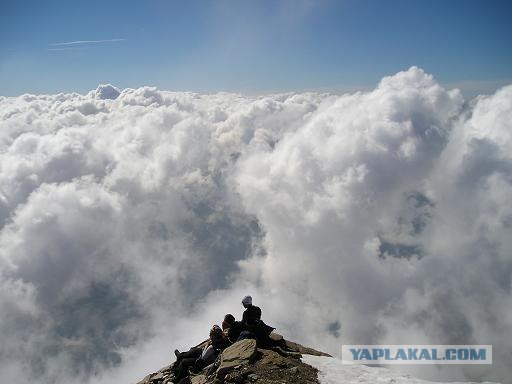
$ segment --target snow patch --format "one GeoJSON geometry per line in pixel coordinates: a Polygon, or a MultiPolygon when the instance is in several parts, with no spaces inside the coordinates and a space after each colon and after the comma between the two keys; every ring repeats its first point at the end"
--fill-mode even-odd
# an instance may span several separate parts
{"type": "MultiPolygon", "coordinates": [[[[367,384],[427,384],[435,382],[418,379],[406,374],[402,374],[387,368],[381,367],[370,367],[365,365],[353,364],[343,364],[342,359],[320,356],[305,355],[301,358],[303,362],[312,366],[319,370],[318,377],[321,384],[367,384]]],[[[473,384],[469,382],[451,382],[448,384],[473,384]]],[[[485,382],[481,384],[494,384],[490,382],[485,382]]],[[[439,382],[434,383],[443,384],[439,382]]]]}

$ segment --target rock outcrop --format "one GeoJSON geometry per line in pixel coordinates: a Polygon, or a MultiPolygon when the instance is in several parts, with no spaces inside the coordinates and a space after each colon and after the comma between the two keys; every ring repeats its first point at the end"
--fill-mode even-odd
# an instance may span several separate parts
{"type": "MultiPolygon", "coordinates": [[[[262,384],[311,384],[318,383],[317,376],[317,369],[301,361],[302,354],[318,356],[330,356],[326,353],[286,340],[286,351],[279,348],[271,349],[258,348],[255,340],[248,339],[239,341],[225,349],[217,359],[215,363],[196,374],[191,374],[190,377],[179,383],[198,384],[247,384],[251,383],[262,384]]],[[[171,364],[146,377],[137,384],[175,384],[171,364]]]]}
{"type": "Polygon", "coordinates": [[[224,378],[226,375],[237,367],[245,366],[255,359],[257,352],[256,340],[252,339],[246,339],[235,343],[222,352],[220,356],[220,362],[215,375],[219,378],[224,378]]]}

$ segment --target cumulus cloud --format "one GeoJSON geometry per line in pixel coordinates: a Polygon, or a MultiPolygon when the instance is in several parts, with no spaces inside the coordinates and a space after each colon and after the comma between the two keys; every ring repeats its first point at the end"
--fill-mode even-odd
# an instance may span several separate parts
{"type": "Polygon", "coordinates": [[[91,92],[90,96],[91,96],[98,99],[116,99],[120,94],[120,90],[114,86],[110,84],[106,84],[102,85],[99,85],[96,90],[91,92]]]}
{"type": "Polygon", "coordinates": [[[421,371],[422,376],[505,380],[512,342],[506,335],[512,325],[511,296],[512,154],[512,87],[505,87],[494,94],[465,102],[457,90],[447,91],[419,68],[415,67],[383,79],[373,91],[338,96],[314,93],[273,95],[251,98],[233,94],[204,95],[160,91],[149,87],[122,90],[106,84],[87,94],[25,95],[15,98],[0,98],[0,186],[1,364],[5,377],[56,383],[132,381],[167,362],[174,346],[184,347],[203,339],[210,325],[229,312],[239,315],[241,296],[251,292],[263,309],[266,320],[288,336],[338,354],[342,343],[470,343],[495,345],[493,367],[421,371]]]}

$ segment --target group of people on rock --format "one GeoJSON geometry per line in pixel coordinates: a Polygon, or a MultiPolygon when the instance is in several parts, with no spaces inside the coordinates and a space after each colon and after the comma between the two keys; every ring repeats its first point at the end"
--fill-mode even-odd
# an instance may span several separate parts
{"type": "Polygon", "coordinates": [[[189,371],[198,372],[213,363],[221,352],[230,345],[238,341],[245,339],[255,339],[259,348],[278,348],[281,354],[287,346],[282,337],[276,334],[271,335],[274,328],[267,325],[261,319],[261,309],[253,304],[251,296],[245,296],[241,302],[245,309],[243,313],[241,321],[236,321],[235,317],[231,314],[226,314],[222,323],[222,328],[216,325],[211,328],[208,341],[185,352],[180,352],[177,348],[174,352],[176,356],[176,361],[171,368],[175,377],[174,382],[177,383],[189,375],[189,371]]]}

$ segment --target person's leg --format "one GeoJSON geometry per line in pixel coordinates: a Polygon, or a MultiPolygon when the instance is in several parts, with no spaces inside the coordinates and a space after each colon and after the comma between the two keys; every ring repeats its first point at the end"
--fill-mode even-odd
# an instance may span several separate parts
{"type": "Polygon", "coordinates": [[[194,363],[194,364],[191,368],[190,366],[190,371],[194,373],[198,373],[199,372],[208,365],[202,358],[198,358],[194,363]]]}
{"type": "Polygon", "coordinates": [[[195,347],[186,352],[181,352],[177,357],[177,361],[181,360],[185,358],[197,358],[201,356],[202,350],[201,348],[195,347]]]}
{"type": "Polygon", "coordinates": [[[189,358],[183,358],[178,365],[177,369],[176,370],[176,381],[178,381],[187,376],[188,376],[188,369],[189,367],[194,365],[196,358],[191,357],[189,358]]]}
{"type": "Polygon", "coordinates": [[[278,346],[284,350],[288,350],[288,348],[286,342],[284,338],[282,338],[278,340],[273,341],[276,346],[278,346]]]}
{"type": "Polygon", "coordinates": [[[237,340],[238,341],[246,339],[255,339],[254,334],[249,331],[242,331],[239,336],[237,340]]]}

